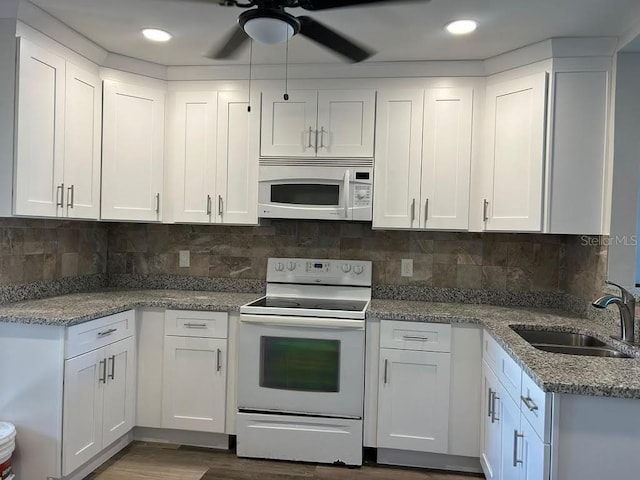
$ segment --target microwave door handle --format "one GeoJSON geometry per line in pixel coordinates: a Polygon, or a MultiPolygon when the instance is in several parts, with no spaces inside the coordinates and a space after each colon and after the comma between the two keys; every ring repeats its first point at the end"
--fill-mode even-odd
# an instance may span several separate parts
{"type": "Polygon", "coordinates": [[[350,171],[346,170],[344,177],[344,208],[345,218],[348,219],[349,217],[349,201],[350,197],[349,193],[350,185],[350,171]]]}

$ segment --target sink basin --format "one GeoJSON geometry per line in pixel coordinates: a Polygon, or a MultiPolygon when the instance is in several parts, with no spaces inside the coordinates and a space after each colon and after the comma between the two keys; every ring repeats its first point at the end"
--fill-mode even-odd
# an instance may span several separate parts
{"type": "Polygon", "coordinates": [[[547,330],[517,329],[513,328],[514,331],[534,347],[547,352],[568,354],[575,355],[620,358],[632,358],[632,357],[615,349],[604,342],[592,336],[584,334],[562,332],[547,330]]]}

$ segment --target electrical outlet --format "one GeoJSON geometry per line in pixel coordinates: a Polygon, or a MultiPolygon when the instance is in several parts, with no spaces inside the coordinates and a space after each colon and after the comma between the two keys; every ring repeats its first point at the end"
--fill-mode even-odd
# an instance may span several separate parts
{"type": "Polygon", "coordinates": [[[404,277],[412,277],[413,275],[413,260],[411,259],[401,259],[401,276],[404,277]]]}
{"type": "Polygon", "coordinates": [[[179,267],[184,267],[182,268],[190,267],[190,251],[186,250],[183,250],[179,251],[179,267]]]}

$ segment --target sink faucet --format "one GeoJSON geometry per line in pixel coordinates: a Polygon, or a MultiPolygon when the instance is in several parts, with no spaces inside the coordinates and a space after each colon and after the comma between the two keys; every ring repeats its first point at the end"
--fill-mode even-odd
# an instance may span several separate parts
{"type": "Polygon", "coordinates": [[[592,302],[594,307],[603,309],[607,307],[611,304],[616,304],[620,311],[621,331],[621,340],[628,343],[634,343],[635,300],[631,293],[621,286],[612,282],[606,281],[607,284],[617,287],[621,290],[621,296],[611,295],[605,295],[592,302]]]}

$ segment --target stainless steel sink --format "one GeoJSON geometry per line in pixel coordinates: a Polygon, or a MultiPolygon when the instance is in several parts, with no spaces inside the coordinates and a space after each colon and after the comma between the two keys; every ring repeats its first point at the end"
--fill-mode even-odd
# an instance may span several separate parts
{"type": "Polygon", "coordinates": [[[575,355],[622,358],[632,358],[631,356],[619,351],[602,341],[592,336],[578,333],[571,333],[548,330],[540,330],[511,328],[520,336],[534,347],[541,350],[549,352],[575,355]]]}

